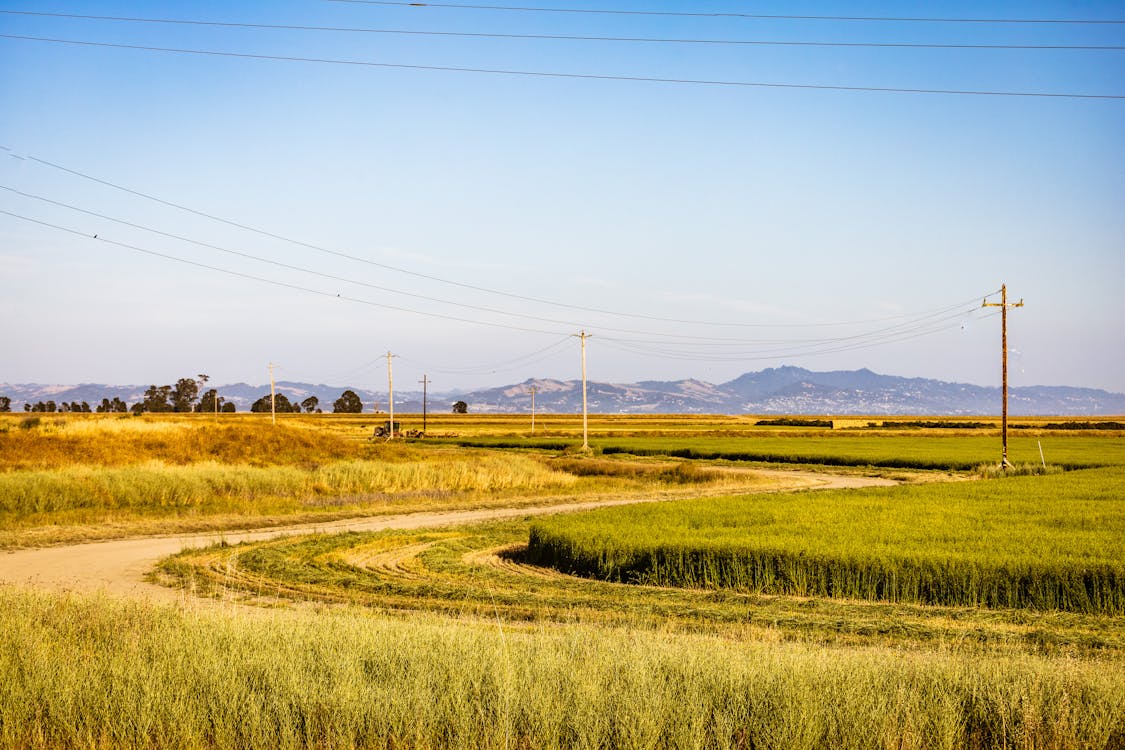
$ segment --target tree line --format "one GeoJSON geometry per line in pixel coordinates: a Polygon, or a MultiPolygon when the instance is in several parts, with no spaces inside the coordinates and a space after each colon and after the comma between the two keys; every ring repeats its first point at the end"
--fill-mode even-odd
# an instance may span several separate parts
{"type": "MultiPolygon", "coordinates": [[[[181,378],[173,385],[151,385],[145,391],[141,400],[130,406],[118,397],[104,399],[93,409],[87,401],[57,402],[50,400],[24,404],[24,412],[127,413],[232,413],[237,410],[234,403],[220,396],[214,387],[200,394],[201,387],[209,380],[209,376],[201,374],[194,378],[181,378]]],[[[290,400],[283,394],[277,393],[271,406],[271,396],[267,393],[252,404],[250,412],[268,413],[272,410],[278,413],[322,413],[318,397],[310,396],[299,402],[290,400]]],[[[346,390],[332,404],[332,413],[362,413],[363,400],[353,390],[346,390]]],[[[0,395],[0,413],[11,412],[11,397],[0,395]]]]}

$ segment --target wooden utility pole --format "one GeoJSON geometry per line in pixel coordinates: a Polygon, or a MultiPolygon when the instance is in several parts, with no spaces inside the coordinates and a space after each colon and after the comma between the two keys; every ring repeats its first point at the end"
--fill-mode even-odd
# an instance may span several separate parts
{"type": "Polygon", "coordinates": [[[1007,441],[1008,386],[1008,356],[1007,333],[1007,308],[1012,307],[1022,307],[1024,303],[1022,297],[1018,303],[1007,303],[1006,284],[1002,284],[1001,290],[1001,303],[989,303],[986,298],[982,303],[982,307],[1000,307],[1002,320],[1002,457],[1001,468],[1006,469],[1012,465],[1008,460],[1007,441]]]}
{"type": "Polygon", "coordinates": [[[423,383],[423,392],[424,396],[423,401],[423,433],[425,433],[427,428],[427,400],[428,382],[429,384],[428,376],[424,373],[423,379],[418,382],[423,383]]]}
{"type": "Polygon", "coordinates": [[[537,387],[533,385],[530,386],[531,402],[531,434],[533,437],[535,430],[535,398],[537,391],[537,387]]]}
{"type": "Polygon", "coordinates": [[[276,365],[272,362],[268,364],[271,389],[271,418],[272,424],[276,425],[275,394],[275,384],[273,370],[276,365]]]}
{"type": "Polygon", "coordinates": [[[586,345],[586,339],[590,336],[584,330],[579,333],[581,344],[582,395],[583,415],[583,440],[582,451],[589,451],[590,449],[588,442],[588,420],[587,397],[586,345]]]}
{"type": "Polygon", "coordinates": [[[388,440],[393,439],[394,435],[394,407],[393,390],[392,353],[388,350],[387,355],[388,382],[389,396],[389,415],[390,419],[389,423],[388,440]]]}

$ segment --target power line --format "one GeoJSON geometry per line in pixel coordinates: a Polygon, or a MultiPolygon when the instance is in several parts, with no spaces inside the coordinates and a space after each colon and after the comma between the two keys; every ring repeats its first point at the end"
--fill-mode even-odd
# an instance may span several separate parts
{"type": "MultiPolygon", "coordinates": [[[[379,291],[456,307],[545,323],[574,326],[574,322],[529,314],[512,312],[484,306],[465,303],[396,289],[352,278],[332,274],[268,258],[171,233],[16,189],[9,186],[0,185],[0,189],[25,197],[168,238],[231,255],[334,281],[357,285],[379,291]]],[[[775,343],[769,340],[756,341],[726,337],[695,336],[692,340],[702,345],[729,345],[733,343],[775,343]]],[[[682,335],[602,326],[602,330],[620,333],[676,338],[682,335]]],[[[807,341],[817,342],[823,339],[812,339],[807,341]]],[[[947,311],[939,310],[935,315],[947,311]]],[[[932,316],[926,314],[922,319],[932,316]]]]}
{"type": "MultiPolygon", "coordinates": [[[[85,209],[62,202],[29,193],[1,184],[0,188],[19,195],[151,233],[206,248],[286,269],[310,274],[330,280],[357,285],[384,292],[473,310],[549,323],[572,326],[574,322],[520,313],[515,313],[488,307],[457,302],[421,294],[399,290],[348,277],[339,276],[267,258],[178,235],[85,209]]],[[[610,329],[627,333],[641,333],[625,329],[610,329]]]]}
{"type": "MultiPolygon", "coordinates": [[[[668,318],[634,313],[627,313],[571,304],[511,293],[447,279],[385,264],[282,235],[208,213],[146,193],[123,186],[35,156],[19,156],[4,146],[0,147],[16,158],[32,161],[93,182],[108,187],[204,218],[287,243],[383,269],[474,291],[589,313],[656,322],[717,327],[744,328],[815,328],[860,325],[917,317],[920,313],[914,313],[862,320],[809,323],[764,324],[668,318]]],[[[933,312],[945,312],[945,308],[933,312]]]]}
{"type": "Polygon", "coordinates": [[[539,7],[393,1],[389,0],[327,0],[333,2],[387,6],[414,7],[428,7],[446,9],[487,10],[523,12],[641,16],[715,18],[740,18],[762,20],[773,20],[875,22],[960,23],[1007,24],[1080,24],[1084,25],[1125,24],[1125,20],[1107,19],[964,18],[960,17],[904,17],[758,14],[739,12],[701,12],[571,8],[561,7],[539,7]]]}
{"type": "MultiPolygon", "coordinates": [[[[768,351],[739,353],[726,355],[701,355],[697,353],[670,352],[628,345],[616,339],[605,339],[612,348],[638,355],[690,361],[733,362],[783,360],[795,357],[825,355],[867,349],[920,338],[949,330],[949,326],[942,325],[911,332],[905,332],[873,340],[837,346],[791,350],[781,353],[768,351]]],[[[1001,313],[997,312],[980,316],[981,320],[993,317],[1001,313]]]]}
{"type": "Polygon", "coordinates": [[[25,11],[0,10],[0,14],[102,21],[249,29],[343,33],[496,39],[515,39],[565,41],[733,46],[785,46],[808,47],[938,49],[1025,50],[1118,51],[1125,50],[1125,45],[1014,44],[923,43],[887,42],[856,42],[719,39],[565,35],[395,29],[384,28],[270,24],[243,22],[226,22],[203,20],[111,16],[25,11]]]}
{"type": "MultiPolygon", "coordinates": [[[[276,260],[167,232],[16,189],[9,186],[0,185],[0,189],[25,197],[168,238],[293,271],[305,273],[329,280],[361,286],[379,291],[452,306],[511,317],[562,325],[574,325],[572,321],[554,319],[523,313],[517,313],[478,305],[474,305],[391,288],[357,279],[340,276],[276,260]]],[[[780,343],[776,340],[750,340],[727,337],[693,336],[689,342],[695,346],[729,346],[733,344],[765,344],[780,343]]],[[[967,305],[967,301],[927,314],[912,314],[910,320],[882,330],[893,330],[918,323],[967,305]]],[[[784,342],[788,345],[801,345],[851,339],[878,334],[880,330],[871,333],[852,336],[815,339],[789,339],[784,342]]],[[[666,338],[679,338],[683,335],[649,331],[641,331],[602,326],[601,330],[666,338]]],[[[974,295],[973,301],[987,295],[974,295]]],[[[659,342],[663,344],[673,344],[676,342],[659,342]]]]}
{"type": "Polygon", "coordinates": [[[567,72],[393,63],[325,58],[289,56],[183,48],[176,48],[7,34],[0,34],[1,38],[57,44],[244,59],[338,65],[387,69],[469,73],[490,75],[558,79],[591,80],[715,87],[829,91],[991,97],[1070,99],[1095,100],[1124,100],[1125,95],[1109,94],[1087,94],[1068,92],[1023,92],[998,90],[948,89],[926,88],[861,86],[679,78],[606,74],[588,74],[567,72]]]}
{"type": "Polygon", "coordinates": [[[559,335],[559,331],[549,331],[493,322],[482,321],[402,307],[315,289],[216,266],[114,240],[0,209],[0,213],[19,219],[88,239],[92,239],[152,256],[158,257],[196,267],[289,289],[371,306],[462,323],[487,326],[532,333],[559,335]]]}
{"type": "MultiPolygon", "coordinates": [[[[889,330],[819,341],[820,346],[803,347],[795,345],[781,349],[761,350],[752,354],[708,355],[695,352],[678,352],[637,345],[626,339],[607,338],[606,340],[617,344],[619,349],[640,354],[656,354],[665,358],[711,361],[741,361],[832,353],[870,347],[914,338],[943,330],[942,326],[934,329],[935,324],[944,321],[932,321],[901,330],[904,326],[896,326],[889,330]]],[[[406,308],[324,291],[206,264],[103,237],[0,209],[1,214],[85,238],[196,267],[284,288],[381,308],[463,323],[558,336],[558,332],[469,319],[406,308]]],[[[543,349],[515,359],[510,362],[528,361],[559,346],[563,341],[557,341],[543,349]]],[[[959,313],[948,318],[960,317],[963,313],[959,313]]]]}
{"type": "MultiPolygon", "coordinates": [[[[81,231],[0,209],[2,214],[84,238],[95,240],[148,255],[174,261],[195,267],[284,288],[381,308],[463,323],[558,336],[558,332],[469,319],[411,309],[323,291],[190,260],[81,231]]],[[[790,357],[843,352],[900,342],[945,330],[932,322],[907,330],[901,330],[880,336],[875,333],[822,342],[829,345],[804,349],[794,347],[782,353],[773,353],[781,350],[765,350],[751,354],[722,355],[701,355],[697,352],[683,353],[657,350],[629,344],[628,340],[606,338],[607,342],[616,343],[618,348],[624,351],[676,359],[689,359],[697,361],[740,361],[780,359],[790,357]],[[855,338],[867,338],[867,341],[847,341],[855,338]]],[[[557,347],[562,342],[558,341],[543,349],[514,361],[527,360],[557,347]]]]}

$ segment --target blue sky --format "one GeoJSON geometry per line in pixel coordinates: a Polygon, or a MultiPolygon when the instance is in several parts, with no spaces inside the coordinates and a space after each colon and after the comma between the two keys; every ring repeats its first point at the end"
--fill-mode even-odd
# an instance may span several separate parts
{"type": "MultiPolygon", "coordinates": [[[[387,350],[396,353],[396,381],[411,383],[427,373],[438,390],[578,375],[578,330],[587,329],[590,377],[618,382],[689,377],[721,382],[750,370],[786,364],[999,384],[999,320],[977,306],[1003,283],[1027,305],[1009,314],[1013,385],[1062,384],[1125,391],[1125,250],[1125,100],[780,88],[492,74],[176,53],[0,37],[0,186],[0,225],[0,307],[8,332],[0,382],[162,383],[203,371],[219,382],[263,382],[271,360],[283,379],[382,387],[387,350]],[[254,233],[200,214],[265,231],[254,233]],[[134,193],[193,209],[193,214],[134,193]]],[[[1125,51],[837,47],[623,42],[237,28],[0,14],[0,34],[124,45],[340,61],[643,78],[1021,93],[1125,95],[1125,51]]],[[[265,3],[3,2],[0,10],[218,22],[463,33],[848,43],[1125,46],[1125,24],[912,23],[508,11],[303,0],[265,3]]],[[[808,15],[917,16],[936,11],[914,3],[623,2],[547,2],[541,7],[808,15]]],[[[942,3],[940,15],[953,18],[1125,19],[1119,3],[942,3]]]]}

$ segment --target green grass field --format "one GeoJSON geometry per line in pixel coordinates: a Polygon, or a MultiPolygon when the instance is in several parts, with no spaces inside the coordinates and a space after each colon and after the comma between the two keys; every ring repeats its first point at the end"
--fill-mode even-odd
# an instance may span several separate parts
{"type": "Polygon", "coordinates": [[[530,528],[529,560],[598,579],[806,596],[868,599],[972,607],[1015,607],[1125,615],[1125,468],[1112,468],[1059,474],[818,494],[801,493],[775,497],[744,496],[608,509],[537,521],[530,528]]]}

